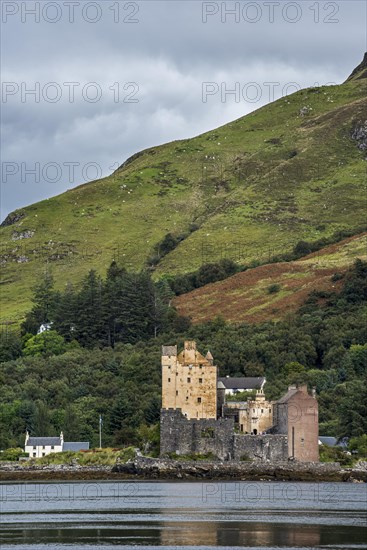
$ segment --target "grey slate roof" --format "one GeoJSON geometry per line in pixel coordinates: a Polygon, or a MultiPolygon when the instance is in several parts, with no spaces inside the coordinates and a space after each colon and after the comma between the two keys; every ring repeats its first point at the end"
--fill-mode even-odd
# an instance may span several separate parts
{"type": "Polygon", "coordinates": [[[338,442],[338,439],[334,437],[328,436],[319,436],[319,440],[322,444],[327,445],[331,447],[339,446],[345,448],[347,447],[347,443],[344,439],[338,442]]]}
{"type": "Polygon", "coordinates": [[[73,451],[88,450],[89,448],[89,442],[64,442],[62,451],[73,451]]]}
{"type": "Polygon", "coordinates": [[[60,437],[30,437],[27,442],[27,446],[56,446],[56,445],[60,446],[61,442],[60,437]]]}
{"type": "Polygon", "coordinates": [[[265,382],[265,378],[263,377],[219,377],[217,382],[222,382],[226,389],[233,389],[237,390],[248,389],[252,390],[253,389],[260,389],[265,382]]]}
{"type": "Polygon", "coordinates": [[[289,399],[293,396],[300,390],[296,388],[294,389],[290,389],[283,397],[278,400],[277,399],[277,403],[281,403],[280,404],[288,402],[289,399]]]}

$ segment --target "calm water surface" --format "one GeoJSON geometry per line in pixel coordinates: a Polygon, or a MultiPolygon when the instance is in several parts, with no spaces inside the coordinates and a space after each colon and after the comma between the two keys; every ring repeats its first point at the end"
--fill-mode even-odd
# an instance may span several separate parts
{"type": "Polygon", "coordinates": [[[342,549],[367,549],[366,519],[367,497],[366,484],[330,483],[218,482],[77,482],[73,483],[5,483],[0,485],[2,518],[0,528],[0,549],[5,550],[19,548],[27,550],[56,549],[102,549],[131,548],[139,546],[139,550],[159,548],[189,549],[199,547],[203,550],[238,547],[255,549],[266,548],[308,549],[313,548],[342,549]]]}

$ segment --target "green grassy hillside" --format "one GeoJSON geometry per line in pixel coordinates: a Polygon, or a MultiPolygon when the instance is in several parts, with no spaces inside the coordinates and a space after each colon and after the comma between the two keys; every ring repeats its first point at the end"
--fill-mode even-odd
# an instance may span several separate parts
{"type": "Polygon", "coordinates": [[[204,263],[227,257],[246,264],[290,249],[301,239],[312,241],[331,235],[340,230],[361,228],[365,221],[366,161],[367,131],[365,70],[362,65],[343,85],[306,89],[281,99],[229,124],[194,138],[175,142],[140,152],[127,161],[111,176],[78,187],[53,198],[32,205],[10,214],[1,227],[2,299],[1,320],[19,320],[29,307],[30,289],[45,269],[50,269],[59,285],[79,280],[91,266],[103,273],[114,255],[128,268],[142,268],[155,256],[155,278],[167,273],[191,272],[204,263]],[[157,246],[169,232],[179,238],[175,249],[164,256],[157,246]]]}

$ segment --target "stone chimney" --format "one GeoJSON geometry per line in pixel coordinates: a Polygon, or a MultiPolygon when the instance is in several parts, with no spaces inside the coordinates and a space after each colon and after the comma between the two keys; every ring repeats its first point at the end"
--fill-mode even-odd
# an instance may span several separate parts
{"type": "Polygon", "coordinates": [[[208,349],[208,351],[205,357],[212,366],[213,364],[213,360],[214,360],[212,355],[210,351],[208,349]]]}
{"type": "Polygon", "coordinates": [[[64,439],[63,431],[60,432],[60,437],[61,445],[63,445],[64,439]]]}
{"type": "Polygon", "coordinates": [[[26,446],[29,440],[29,433],[27,429],[25,439],[25,446],[26,446]]]}
{"type": "Polygon", "coordinates": [[[316,399],[316,387],[313,387],[312,390],[312,397],[316,399]]]}
{"type": "Polygon", "coordinates": [[[184,344],[184,348],[183,352],[184,362],[185,364],[194,363],[196,362],[196,342],[194,341],[185,341],[184,344]]]}

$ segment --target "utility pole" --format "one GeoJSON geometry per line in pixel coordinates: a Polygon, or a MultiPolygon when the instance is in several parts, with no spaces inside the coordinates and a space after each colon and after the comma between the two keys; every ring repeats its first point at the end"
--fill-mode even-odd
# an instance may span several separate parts
{"type": "Polygon", "coordinates": [[[99,420],[99,448],[102,449],[102,426],[103,422],[102,420],[102,416],[100,413],[99,420]]]}

